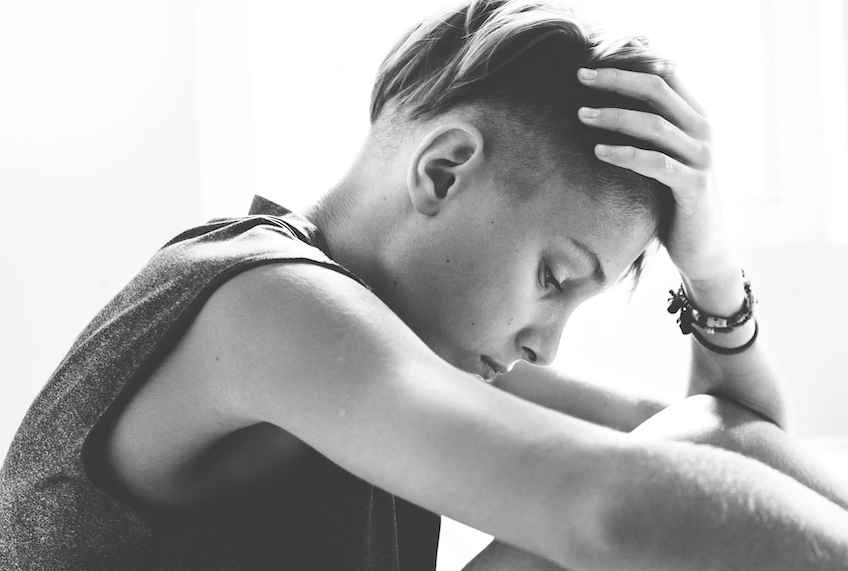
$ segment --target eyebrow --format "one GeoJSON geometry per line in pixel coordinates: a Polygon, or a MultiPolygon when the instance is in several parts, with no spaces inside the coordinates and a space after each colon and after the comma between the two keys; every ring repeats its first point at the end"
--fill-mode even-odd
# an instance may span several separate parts
{"type": "Polygon", "coordinates": [[[584,256],[590,260],[593,265],[593,280],[600,285],[604,285],[607,281],[607,278],[599,259],[596,253],[585,244],[573,238],[568,238],[572,243],[584,256]]]}

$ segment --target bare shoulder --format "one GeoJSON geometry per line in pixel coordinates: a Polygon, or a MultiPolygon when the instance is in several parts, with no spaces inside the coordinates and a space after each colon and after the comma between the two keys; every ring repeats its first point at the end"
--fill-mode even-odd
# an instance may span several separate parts
{"type": "Polygon", "coordinates": [[[106,427],[101,453],[106,461],[104,488],[131,503],[162,508],[193,508],[292,475],[312,450],[288,429],[303,415],[306,400],[332,400],[347,384],[343,370],[355,370],[357,359],[365,360],[374,351],[351,346],[370,331],[391,331],[394,317],[366,288],[339,272],[309,263],[282,263],[255,267],[231,278],[212,294],[181,339],[142,383],[139,389],[106,427]],[[271,384],[277,398],[270,399],[267,409],[261,405],[271,384]]]}

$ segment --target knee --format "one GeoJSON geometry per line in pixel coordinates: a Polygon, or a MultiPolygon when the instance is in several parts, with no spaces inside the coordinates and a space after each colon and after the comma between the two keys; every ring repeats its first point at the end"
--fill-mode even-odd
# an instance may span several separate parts
{"type": "Polygon", "coordinates": [[[652,417],[633,431],[634,435],[648,436],[735,448],[731,443],[765,433],[780,432],[779,428],[742,405],[724,397],[701,394],[691,396],[665,409],[652,417]]]}
{"type": "Polygon", "coordinates": [[[684,441],[713,446],[735,452],[769,466],[795,479],[804,485],[848,509],[848,490],[841,478],[835,478],[793,438],[776,425],[745,407],[729,399],[707,395],[696,395],[688,398],[665,409],[638,427],[632,434],[642,437],[684,441]]]}

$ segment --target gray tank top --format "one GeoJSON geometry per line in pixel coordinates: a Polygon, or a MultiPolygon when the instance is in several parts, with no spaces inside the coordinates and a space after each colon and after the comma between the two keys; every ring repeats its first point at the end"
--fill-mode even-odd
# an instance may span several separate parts
{"type": "Polygon", "coordinates": [[[249,217],[217,220],[182,233],[159,250],[145,267],[84,329],[30,408],[13,441],[0,473],[0,568],[4,571],[37,570],[138,571],[291,570],[434,570],[440,518],[383,491],[349,473],[316,452],[294,479],[259,502],[245,504],[236,512],[191,519],[133,509],[98,487],[99,462],[86,453],[98,437],[97,427],[107,423],[145,377],[177,341],[215,289],[239,272],[266,263],[311,263],[359,280],[330,258],[325,240],[310,222],[269,201],[256,196],[249,217]]]}

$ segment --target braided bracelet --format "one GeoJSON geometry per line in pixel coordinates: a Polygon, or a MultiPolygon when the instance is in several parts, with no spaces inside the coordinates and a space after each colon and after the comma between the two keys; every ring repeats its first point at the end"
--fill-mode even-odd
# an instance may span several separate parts
{"type": "Polygon", "coordinates": [[[699,343],[707,349],[718,354],[731,355],[742,353],[753,345],[759,335],[759,326],[754,318],[755,327],[753,335],[750,340],[740,347],[728,348],[713,344],[692,325],[696,325],[708,335],[730,332],[742,326],[753,318],[753,309],[756,301],[751,290],[751,286],[743,271],[745,298],[742,309],[728,318],[708,316],[693,306],[686,295],[682,283],[677,293],[671,290],[668,309],[669,313],[681,312],[677,322],[684,334],[692,334],[699,343]]]}
{"type": "Polygon", "coordinates": [[[676,293],[672,290],[668,290],[670,294],[668,312],[673,314],[680,311],[680,315],[677,320],[682,332],[688,334],[693,332],[692,326],[696,325],[707,334],[724,333],[730,332],[746,324],[753,316],[753,309],[756,302],[752,292],[750,282],[745,276],[743,271],[745,299],[741,310],[727,318],[707,315],[693,306],[686,294],[682,283],[676,293]]]}
{"type": "Polygon", "coordinates": [[[729,348],[716,345],[710,342],[695,330],[692,330],[693,337],[705,348],[713,352],[724,355],[733,355],[741,353],[745,351],[752,346],[758,337],[759,331],[758,322],[754,319],[755,328],[754,333],[750,340],[743,345],[742,346],[729,348]]]}

